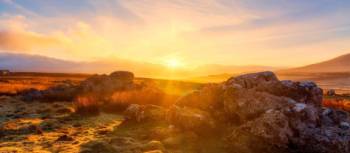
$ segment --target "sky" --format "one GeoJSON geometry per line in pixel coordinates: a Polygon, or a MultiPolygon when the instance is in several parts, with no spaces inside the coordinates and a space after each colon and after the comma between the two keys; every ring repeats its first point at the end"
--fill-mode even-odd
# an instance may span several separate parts
{"type": "Polygon", "coordinates": [[[207,0],[0,0],[0,52],[32,54],[45,56],[74,61],[114,60],[121,59],[167,65],[171,67],[194,67],[209,64],[236,65],[259,65],[279,67],[294,67],[313,63],[329,59],[350,52],[350,0],[344,0],[207,0]]]}

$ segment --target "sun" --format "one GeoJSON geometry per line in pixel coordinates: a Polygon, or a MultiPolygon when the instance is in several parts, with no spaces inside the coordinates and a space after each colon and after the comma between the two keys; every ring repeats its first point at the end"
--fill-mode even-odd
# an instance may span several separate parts
{"type": "Polygon", "coordinates": [[[173,69],[181,67],[182,65],[181,61],[175,58],[170,58],[172,59],[168,59],[165,61],[165,65],[168,67],[173,69]]]}

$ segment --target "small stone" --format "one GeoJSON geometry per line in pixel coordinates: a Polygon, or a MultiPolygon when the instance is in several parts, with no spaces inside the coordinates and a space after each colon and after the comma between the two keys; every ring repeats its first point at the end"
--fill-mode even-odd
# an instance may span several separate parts
{"type": "Polygon", "coordinates": [[[323,116],[327,116],[331,114],[332,113],[332,109],[326,108],[327,109],[323,110],[322,114],[323,116]]]}
{"type": "Polygon", "coordinates": [[[350,129],[350,124],[347,122],[341,122],[340,124],[340,128],[344,130],[346,130],[350,129]]]}
{"type": "Polygon", "coordinates": [[[306,104],[300,103],[299,103],[295,104],[296,105],[292,108],[297,112],[299,112],[305,109],[306,108],[306,104]]]}

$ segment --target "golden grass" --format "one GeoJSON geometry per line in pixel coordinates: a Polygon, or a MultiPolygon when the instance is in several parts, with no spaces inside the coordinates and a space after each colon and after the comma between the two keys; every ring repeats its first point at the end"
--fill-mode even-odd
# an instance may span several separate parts
{"type": "Polygon", "coordinates": [[[0,78],[0,93],[5,94],[15,94],[22,91],[30,89],[34,89],[43,90],[61,83],[67,80],[70,80],[74,82],[78,82],[82,80],[82,78],[75,78],[55,77],[50,77],[30,76],[12,76],[10,77],[4,77],[0,78]]]}

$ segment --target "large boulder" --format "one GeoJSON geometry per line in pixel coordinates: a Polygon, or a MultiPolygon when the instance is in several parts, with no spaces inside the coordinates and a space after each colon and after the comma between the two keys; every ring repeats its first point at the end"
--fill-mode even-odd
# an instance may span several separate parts
{"type": "Polygon", "coordinates": [[[167,113],[167,120],[168,120],[170,124],[174,125],[179,128],[185,130],[201,133],[201,132],[213,129],[215,126],[214,120],[213,119],[210,115],[210,114],[204,111],[198,109],[186,107],[172,106],[167,113]]]}
{"type": "Polygon", "coordinates": [[[116,71],[118,72],[114,72],[109,75],[95,75],[90,77],[84,81],[79,86],[82,93],[94,94],[99,95],[110,95],[114,92],[120,90],[124,90],[128,88],[132,85],[134,76],[133,73],[124,71],[116,71]]]}
{"type": "Polygon", "coordinates": [[[266,84],[277,82],[279,81],[275,74],[273,72],[267,71],[266,72],[254,73],[242,75],[237,77],[233,77],[227,80],[226,83],[228,85],[237,84],[241,86],[243,88],[248,89],[252,88],[266,84]]]}
{"type": "Polygon", "coordinates": [[[223,100],[224,111],[228,118],[229,117],[237,117],[238,121],[243,121],[243,122],[251,120],[259,117],[263,114],[270,110],[277,110],[286,107],[288,107],[293,104],[294,100],[284,97],[278,97],[265,92],[258,92],[251,90],[230,90],[226,92],[225,91],[224,102],[223,100]]]}
{"type": "Polygon", "coordinates": [[[147,121],[156,121],[163,120],[165,119],[166,109],[159,106],[153,105],[144,105],[132,104],[125,110],[124,115],[126,120],[130,120],[138,122],[147,121]]]}
{"type": "Polygon", "coordinates": [[[114,79],[123,80],[123,81],[132,83],[132,82],[134,78],[134,74],[132,72],[126,71],[114,71],[116,72],[112,72],[109,76],[114,79]]]}
{"type": "Polygon", "coordinates": [[[188,107],[197,108],[208,111],[211,111],[221,107],[224,93],[223,91],[224,91],[223,87],[219,84],[209,84],[204,86],[201,90],[190,93],[180,98],[176,103],[177,106],[184,107],[188,107]]]}
{"type": "Polygon", "coordinates": [[[320,153],[335,153],[333,152],[345,153],[349,153],[350,132],[349,115],[342,111],[322,108],[323,91],[315,83],[307,81],[301,82],[285,81],[281,81],[271,72],[261,72],[234,77],[223,83],[207,87],[181,98],[170,110],[168,114],[170,119],[170,123],[181,129],[194,131],[203,130],[203,127],[210,127],[211,123],[215,123],[215,126],[224,127],[223,131],[230,131],[225,134],[227,147],[231,152],[253,153],[257,152],[264,153],[273,153],[282,152],[290,153],[295,152],[320,153]]]}
{"type": "Polygon", "coordinates": [[[240,87],[244,89],[253,89],[257,91],[266,92],[278,96],[282,96],[291,98],[298,102],[309,103],[316,105],[321,106],[323,94],[323,90],[314,83],[309,81],[298,82],[288,81],[290,80],[279,81],[277,77],[276,77],[274,73],[267,71],[269,72],[264,72],[248,74],[243,75],[236,77],[232,77],[226,81],[225,85],[228,86],[240,87]]]}

